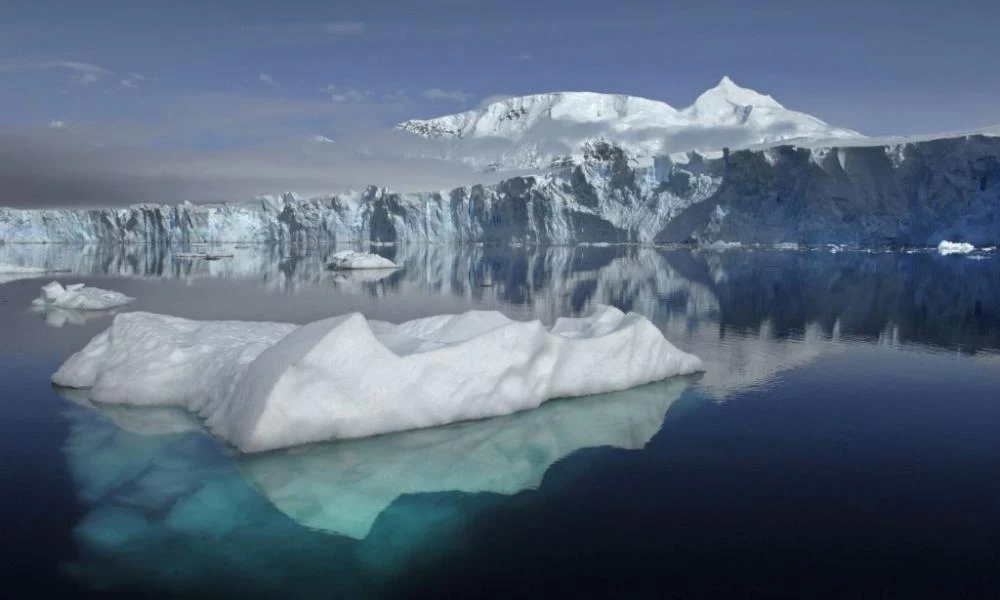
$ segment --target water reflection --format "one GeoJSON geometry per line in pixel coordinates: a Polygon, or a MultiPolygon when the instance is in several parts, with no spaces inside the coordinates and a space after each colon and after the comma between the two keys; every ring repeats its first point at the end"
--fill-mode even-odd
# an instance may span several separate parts
{"type": "Polygon", "coordinates": [[[378,516],[394,501],[405,494],[453,491],[471,493],[489,492],[509,495],[538,486],[549,466],[582,448],[604,446],[628,449],[641,449],[661,427],[668,408],[687,386],[687,379],[677,378],[615,394],[549,402],[537,409],[499,418],[291,450],[241,458],[238,462],[246,476],[280,511],[307,527],[365,539],[378,516]]]}
{"type": "Polygon", "coordinates": [[[242,587],[274,575],[274,566],[256,572],[273,548],[315,547],[321,556],[299,555],[297,570],[309,572],[317,594],[329,592],[328,579],[343,576],[326,570],[332,562],[355,566],[358,571],[337,585],[394,572],[447,549],[463,523],[502,496],[537,487],[551,465],[587,447],[642,448],[659,429],[668,410],[689,383],[679,378],[618,394],[552,402],[539,409],[502,418],[360,440],[318,445],[233,460],[206,435],[194,417],[176,409],[98,406],[87,401],[85,392],[60,390],[76,406],[65,413],[72,426],[63,449],[79,498],[89,511],[73,531],[83,559],[67,567],[70,572],[94,585],[120,585],[135,581],[157,582],[174,591],[197,589],[215,577],[242,579],[242,587]]]}

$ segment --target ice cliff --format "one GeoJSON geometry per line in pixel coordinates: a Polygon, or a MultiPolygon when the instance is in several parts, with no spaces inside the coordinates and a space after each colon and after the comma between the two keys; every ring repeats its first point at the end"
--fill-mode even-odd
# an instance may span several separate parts
{"type": "Polygon", "coordinates": [[[542,175],[514,177],[490,186],[477,185],[430,193],[398,193],[372,186],[362,192],[303,200],[291,194],[234,204],[161,206],[147,205],[91,210],[36,210],[0,209],[0,242],[102,242],[183,245],[192,243],[237,241],[284,244],[307,244],[355,241],[429,243],[493,243],[558,244],[601,241],[638,243],[712,241],[937,245],[942,239],[991,246],[1000,241],[1000,137],[986,133],[927,140],[859,141],[840,147],[777,146],[705,155],[694,153],[658,157],[645,166],[635,166],[621,148],[605,142],[589,143],[580,162],[542,175]]]}

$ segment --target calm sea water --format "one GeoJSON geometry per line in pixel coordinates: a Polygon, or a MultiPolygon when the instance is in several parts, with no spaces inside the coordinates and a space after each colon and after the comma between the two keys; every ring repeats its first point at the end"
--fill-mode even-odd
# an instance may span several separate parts
{"type": "Polygon", "coordinates": [[[407,266],[395,273],[341,275],[324,270],[325,250],[299,256],[266,248],[235,248],[233,258],[213,262],[182,260],[146,249],[0,246],[0,263],[40,266],[69,272],[0,283],[0,547],[6,587],[27,598],[55,592],[72,597],[530,597],[575,596],[993,597],[1000,586],[1000,259],[875,252],[765,251],[704,252],[619,246],[566,248],[434,247],[377,249],[407,266]],[[708,371],[616,394],[554,402],[520,415],[410,433],[240,457],[202,432],[197,419],[179,410],[94,406],[84,394],[62,394],[47,382],[60,363],[108,325],[113,315],[28,310],[40,285],[54,278],[115,289],[139,298],[130,308],[198,318],[305,322],[349,311],[391,321],[480,307],[547,323],[606,303],[647,315],[679,347],[703,356],[708,371]]]}

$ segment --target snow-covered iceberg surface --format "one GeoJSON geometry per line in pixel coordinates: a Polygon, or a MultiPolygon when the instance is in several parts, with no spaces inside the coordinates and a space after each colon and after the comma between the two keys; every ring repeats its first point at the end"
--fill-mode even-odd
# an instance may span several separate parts
{"type": "Polygon", "coordinates": [[[32,302],[33,306],[40,308],[51,307],[74,310],[106,310],[122,306],[130,303],[136,299],[116,291],[106,290],[87,286],[81,283],[64,286],[54,280],[41,288],[42,292],[40,296],[32,302]]]}
{"type": "Polygon", "coordinates": [[[945,240],[940,242],[937,248],[938,252],[942,255],[963,254],[967,254],[972,252],[976,249],[972,244],[961,242],[953,242],[945,240]]]}
{"type": "Polygon", "coordinates": [[[100,402],[148,405],[177,404],[202,413],[210,430],[246,453],[333,439],[355,438],[508,414],[536,407],[553,398],[610,392],[704,369],[699,358],[676,349],[647,318],[603,305],[587,318],[561,318],[548,330],[538,321],[516,322],[495,311],[478,311],[413,320],[399,324],[367,320],[357,312],[300,326],[270,323],[202,322],[146,313],[119,314],[110,327],[64,363],[51,379],[56,385],[91,389],[91,398],[100,402]]]}
{"type": "Polygon", "coordinates": [[[348,250],[335,253],[331,258],[327,268],[338,270],[361,270],[384,269],[396,269],[401,267],[385,257],[372,253],[352,251],[348,250]]]}

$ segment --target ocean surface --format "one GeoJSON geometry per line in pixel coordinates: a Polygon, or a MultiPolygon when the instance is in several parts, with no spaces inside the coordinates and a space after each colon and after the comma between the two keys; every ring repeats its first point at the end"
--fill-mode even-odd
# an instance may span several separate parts
{"type": "Polygon", "coordinates": [[[522,597],[995,597],[1000,590],[1000,261],[995,251],[948,257],[929,252],[746,249],[718,251],[630,246],[523,248],[501,246],[374,248],[406,267],[398,271],[339,273],[324,268],[333,248],[301,253],[269,247],[224,247],[234,257],[213,261],[185,259],[150,248],[0,245],[0,262],[61,271],[18,279],[0,274],[0,568],[11,597],[236,597],[245,598],[522,597]],[[202,432],[197,417],[178,410],[94,405],[84,393],[53,389],[48,378],[65,359],[111,323],[113,312],[32,311],[30,302],[51,279],[118,290],[138,299],[128,308],[194,318],[306,322],[351,311],[391,322],[476,308],[549,323],[608,304],[647,315],[680,348],[703,357],[707,372],[614,394],[554,401],[527,413],[433,429],[242,456],[202,432]]]}

